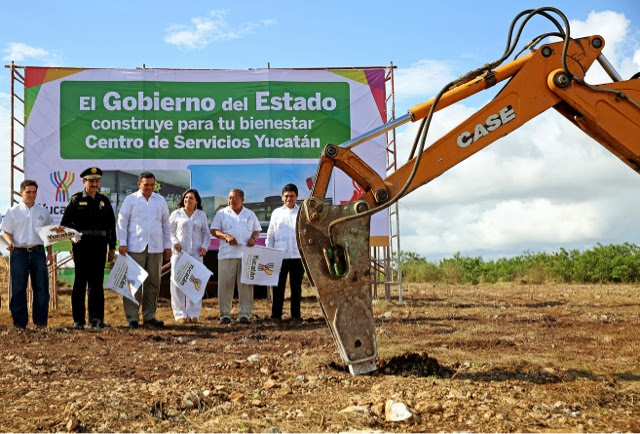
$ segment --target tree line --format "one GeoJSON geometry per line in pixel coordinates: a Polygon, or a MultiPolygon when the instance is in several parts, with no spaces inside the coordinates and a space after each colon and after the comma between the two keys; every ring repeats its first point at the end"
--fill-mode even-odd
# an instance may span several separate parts
{"type": "Polygon", "coordinates": [[[535,253],[527,251],[518,256],[493,260],[484,260],[480,257],[463,256],[458,252],[452,257],[433,262],[413,252],[402,252],[401,258],[403,282],[435,282],[461,284],[495,283],[504,282],[537,284],[550,283],[635,283],[640,281],[640,247],[631,243],[603,245],[599,243],[593,248],[585,251],[560,249],[556,252],[535,253]]]}

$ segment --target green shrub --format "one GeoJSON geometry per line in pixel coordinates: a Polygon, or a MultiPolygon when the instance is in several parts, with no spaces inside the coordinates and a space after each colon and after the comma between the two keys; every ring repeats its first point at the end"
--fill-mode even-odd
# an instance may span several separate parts
{"type": "Polygon", "coordinates": [[[418,254],[411,252],[403,252],[401,258],[403,279],[408,282],[438,282],[454,284],[469,284],[507,282],[538,284],[559,282],[566,283],[634,283],[640,281],[640,248],[634,244],[610,245],[604,246],[598,243],[594,248],[581,252],[577,250],[568,251],[562,247],[558,252],[546,253],[535,253],[527,251],[521,255],[510,258],[500,258],[495,261],[485,261],[480,257],[465,257],[458,252],[451,258],[446,258],[436,262],[431,262],[418,254]]]}

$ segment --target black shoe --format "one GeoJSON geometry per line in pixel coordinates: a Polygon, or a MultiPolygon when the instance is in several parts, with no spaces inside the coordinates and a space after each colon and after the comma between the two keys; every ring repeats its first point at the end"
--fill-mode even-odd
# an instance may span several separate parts
{"type": "Polygon", "coordinates": [[[239,323],[247,324],[250,323],[250,319],[246,317],[242,316],[244,317],[239,317],[238,320],[239,323]]]}
{"type": "Polygon", "coordinates": [[[110,327],[110,325],[105,323],[104,322],[103,320],[99,319],[91,319],[89,322],[91,328],[103,328],[110,327]]]}
{"type": "Polygon", "coordinates": [[[220,323],[223,324],[229,324],[231,323],[231,319],[227,317],[224,317],[220,319],[220,323]]]}
{"type": "Polygon", "coordinates": [[[77,330],[81,330],[84,329],[84,324],[83,324],[79,322],[74,322],[73,327],[73,329],[77,330]]]}
{"type": "Polygon", "coordinates": [[[273,322],[278,323],[282,322],[282,318],[281,317],[277,317],[271,316],[270,319],[273,322]]]}
{"type": "Polygon", "coordinates": [[[156,319],[157,318],[152,318],[152,319],[145,321],[144,324],[147,325],[157,328],[165,327],[164,326],[164,322],[156,319]]]}
{"type": "Polygon", "coordinates": [[[128,326],[128,328],[133,329],[137,329],[139,326],[139,322],[137,321],[129,321],[128,326]]]}

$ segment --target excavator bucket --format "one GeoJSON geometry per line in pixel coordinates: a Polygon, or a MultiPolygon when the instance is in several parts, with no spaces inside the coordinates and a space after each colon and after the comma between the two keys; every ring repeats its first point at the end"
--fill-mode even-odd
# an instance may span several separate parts
{"type": "Polygon", "coordinates": [[[371,300],[369,242],[370,216],[364,216],[336,225],[329,236],[329,224],[338,218],[357,215],[370,207],[365,201],[357,201],[342,205],[333,205],[313,196],[304,201],[298,214],[297,235],[299,250],[302,256],[307,274],[317,288],[323,313],[341,357],[348,366],[351,374],[363,374],[376,370],[377,347],[371,300]]]}

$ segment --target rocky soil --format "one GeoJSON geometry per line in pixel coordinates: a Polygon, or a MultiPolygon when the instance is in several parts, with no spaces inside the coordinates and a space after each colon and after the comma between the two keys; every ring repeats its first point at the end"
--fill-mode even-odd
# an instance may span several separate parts
{"type": "Polygon", "coordinates": [[[446,431],[640,431],[640,302],[638,286],[458,286],[410,285],[404,288],[404,302],[374,300],[379,349],[378,370],[372,375],[352,377],[338,356],[312,288],[306,290],[303,305],[304,323],[268,321],[269,301],[256,299],[256,317],[251,324],[219,325],[216,299],[206,300],[200,324],[180,326],[171,320],[169,300],[161,300],[158,317],[168,322],[166,328],[127,330],[120,298],[108,291],[106,321],[113,326],[101,331],[72,331],[69,295],[61,295],[58,309],[51,312],[48,330],[14,330],[7,307],[5,281],[0,312],[0,431],[136,432],[197,431],[300,432],[364,430],[403,432],[446,431]]]}

